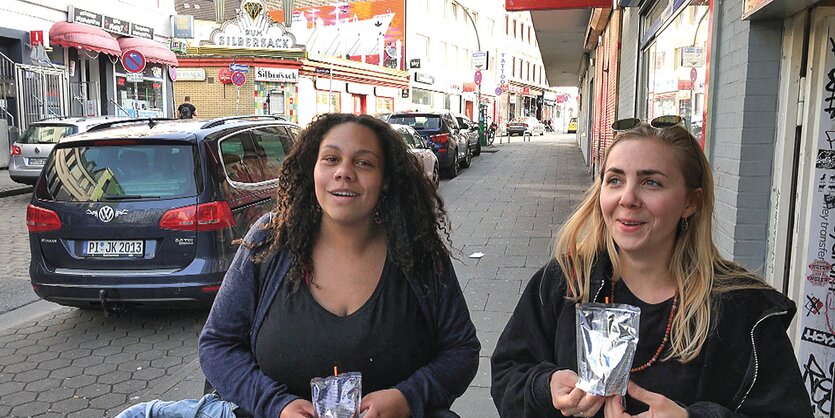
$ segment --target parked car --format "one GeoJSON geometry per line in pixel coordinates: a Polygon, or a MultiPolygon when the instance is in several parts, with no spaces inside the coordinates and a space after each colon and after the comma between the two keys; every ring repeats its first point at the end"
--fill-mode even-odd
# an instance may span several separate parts
{"type": "Polygon", "coordinates": [[[529,116],[527,117],[517,118],[510,121],[507,126],[507,130],[508,136],[521,135],[544,135],[545,131],[545,126],[534,117],[529,116]]]}
{"type": "Polygon", "coordinates": [[[456,119],[450,111],[437,111],[433,112],[395,112],[388,119],[389,123],[409,126],[416,130],[419,134],[431,143],[434,152],[439,161],[440,166],[448,177],[453,178],[457,176],[460,168],[470,167],[472,154],[468,145],[468,139],[460,129],[456,119]]]}
{"type": "Polygon", "coordinates": [[[567,133],[576,133],[578,128],[578,118],[571,118],[568,124],[567,129],[567,133]]]}
{"type": "Polygon", "coordinates": [[[479,156],[481,152],[481,146],[479,139],[478,123],[471,120],[464,115],[458,114],[460,115],[455,115],[457,121],[462,131],[467,137],[470,151],[473,156],[479,156]]]}
{"type": "Polygon", "coordinates": [[[31,123],[11,146],[9,165],[9,174],[12,180],[19,183],[34,185],[40,173],[49,154],[56,143],[67,136],[86,131],[94,126],[115,120],[123,120],[127,118],[114,116],[103,116],[88,118],[53,118],[31,123]]]}
{"type": "Polygon", "coordinates": [[[211,304],[237,248],[233,241],[244,236],[251,224],[271,209],[281,164],[301,129],[295,124],[268,117],[230,117],[210,120],[144,121],[130,120],[98,127],[59,142],[47,160],[36,186],[26,216],[31,254],[30,277],[34,291],[41,298],[65,305],[108,309],[124,303],[142,305],[167,302],[175,304],[211,304]]]}
{"type": "Polygon", "coordinates": [[[408,126],[395,124],[391,125],[401,136],[409,150],[418,160],[423,168],[426,175],[436,187],[439,185],[440,171],[438,160],[435,154],[426,141],[416,130],[408,126]]]}

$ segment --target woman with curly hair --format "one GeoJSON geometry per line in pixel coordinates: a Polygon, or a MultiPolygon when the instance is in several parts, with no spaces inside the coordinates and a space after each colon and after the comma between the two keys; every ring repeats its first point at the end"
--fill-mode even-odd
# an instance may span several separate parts
{"type": "Polygon", "coordinates": [[[364,418],[441,416],[466,389],[476,373],[480,346],[448,252],[448,219],[440,196],[398,134],[385,123],[367,115],[327,114],[316,119],[302,132],[282,165],[275,211],[261,218],[249,231],[225,278],[200,337],[199,356],[205,376],[225,400],[230,400],[257,417],[312,417],[310,379],[330,375],[334,370],[362,372],[364,418]]]}
{"type": "Polygon", "coordinates": [[[663,117],[648,125],[635,119],[622,121],[637,126],[618,134],[607,150],[600,172],[583,201],[558,233],[553,260],[532,277],[492,354],[492,395],[501,417],[604,417],[608,418],[647,417],[659,418],[756,417],[812,417],[812,411],[786,330],[796,310],[794,303],[740,266],[722,257],[713,242],[714,185],[710,166],[694,137],[679,124],[678,117],[663,117]],[[639,338],[625,398],[596,396],[578,389],[575,304],[589,302],[629,304],[640,308],[639,338]]]}

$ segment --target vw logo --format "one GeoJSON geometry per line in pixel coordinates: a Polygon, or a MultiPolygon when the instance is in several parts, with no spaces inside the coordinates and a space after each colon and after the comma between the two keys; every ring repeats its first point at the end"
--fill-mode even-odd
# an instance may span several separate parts
{"type": "Polygon", "coordinates": [[[129,211],[126,209],[116,211],[110,206],[106,205],[96,210],[87,209],[86,213],[98,219],[103,222],[107,223],[120,216],[125,214],[129,211]]]}
{"type": "Polygon", "coordinates": [[[38,154],[40,153],[40,149],[37,147],[35,147],[34,150],[35,153],[38,154]]]}
{"type": "Polygon", "coordinates": [[[110,206],[104,206],[99,209],[98,214],[99,219],[103,222],[110,222],[114,217],[114,211],[112,207],[110,206]]]}

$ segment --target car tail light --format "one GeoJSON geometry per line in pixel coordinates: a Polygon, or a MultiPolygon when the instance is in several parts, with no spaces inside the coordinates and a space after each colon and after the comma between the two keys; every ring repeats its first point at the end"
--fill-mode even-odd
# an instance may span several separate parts
{"type": "Polygon", "coordinates": [[[528,127],[528,124],[526,123],[522,123],[521,125],[526,128],[528,127]]]}
{"type": "Polygon", "coordinates": [[[22,151],[20,147],[17,145],[13,145],[10,152],[10,155],[14,156],[18,156],[22,155],[22,151]]]}
{"type": "Polygon", "coordinates": [[[449,140],[449,135],[448,133],[444,133],[442,134],[438,134],[430,136],[430,140],[436,143],[441,144],[446,144],[449,140]]]}
{"type": "Polygon", "coordinates": [[[220,285],[214,285],[212,286],[208,286],[202,287],[201,286],[200,291],[204,293],[216,293],[220,290],[220,285]]]}
{"type": "Polygon", "coordinates": [[[26,217],[26,223],[29,232],[46,232],[60,229],[62,225],[59,217],[56,212],[30,204],[27,208],[26,217]]]}
{"type": "Polygon", "coordinates": [[[188,206],[170,210],[163,214],[160,220],[159,226],[164,229],[191,231],[209,231],[222,229],[236,225],[228,203],[224,201],[218,201],[207,203],[188,206]]]}

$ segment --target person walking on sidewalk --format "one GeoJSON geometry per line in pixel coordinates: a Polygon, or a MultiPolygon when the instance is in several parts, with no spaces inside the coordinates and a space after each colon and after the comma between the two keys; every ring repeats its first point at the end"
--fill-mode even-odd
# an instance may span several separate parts
{"type": "Polygon", "coordinates": [[[591,417],[624,418],[639,415],[660,418],[755,417],[812,417],[812,410],[786,330],[796,310],[794,303],[739,265],[722,258],[712,239],[714,188],[711,169],[697,141],[680,124],[679,117],[661,117],[646,125],[635,119],[616,122],[613,128],[631,128],[618,134],[606,153],[601,171],[580,206],[559,231],[554,258],[531,278],[492,355],[492,395],[501,417],[591,417]],[[620,396],[602,397],[577,389],[578,373],[575,322],[575,303],[606,302],[640,307],[639,339],[625,399],[620,396]]]}
{"type": "Polygon", "coordinates": [[[177,110],[179,119],[191,119],[197,116],[196,107],[192,104],[190,100],[190,96],[184,96],[184,102],[179,106],[177,110]]]}
{"type": "Polygon", "coordinates": [[[477,372],[480,345],[461,289],[452,266],[447,244],[448,220],[442,200],[396,132],[384,122],[367,115],[323,114],[303,131],[282,165],[275,213],[267,214],[250,229],[227,273],[199,339],[199,358],[205,376],[223,398],[260,417],[313,417],[310,379],[332,374],[335,366],[340,372],[361,371],[363,395],[361,406],[365,417],[437,417],[458,416],[447,409],[465,391],[477,372]],[[262,283],[260,269],[267,269],[262,283]]]}

